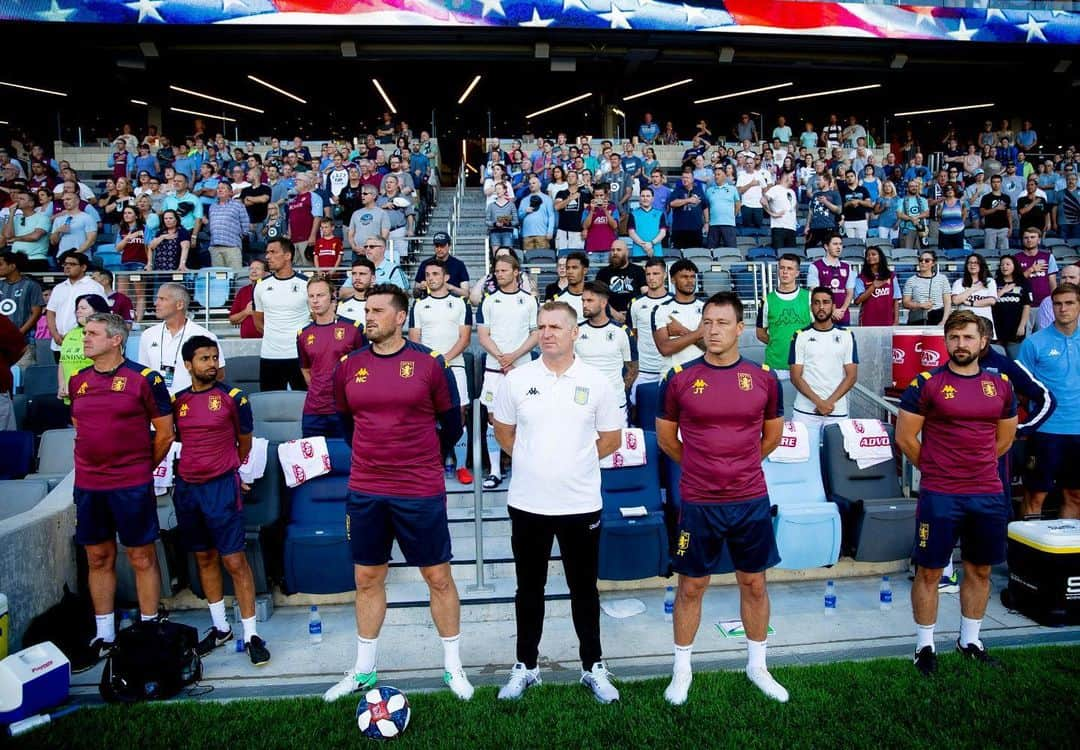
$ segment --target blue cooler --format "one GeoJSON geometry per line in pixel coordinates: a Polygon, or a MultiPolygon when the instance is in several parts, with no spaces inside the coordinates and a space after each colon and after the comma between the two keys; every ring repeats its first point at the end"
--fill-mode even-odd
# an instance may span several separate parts
{"type": "Polygon", "coordinates": [[[1008,552],[1009,586],[1002,594],[1002,602],[1043,625],[1057,626],[1080,623],[1080,520],[1072,519],[1011,522],[1008,527],[1008,552]]]}
{"type": "Polygon", "coordinates": [[[61,704],[68,698],[71,672],[69,660],[52,642],[44,642],[11,655],[0,661],[0,724],[10,724],[61,704]]]}

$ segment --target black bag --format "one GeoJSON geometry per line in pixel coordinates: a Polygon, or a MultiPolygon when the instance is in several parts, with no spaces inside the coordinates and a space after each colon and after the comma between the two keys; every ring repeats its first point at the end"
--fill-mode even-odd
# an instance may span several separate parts
{"type": "Polygon", "coordinates": [[[136,622],[117,634],[115,646],[106,662],[99,687],[102,697],[109,702],[133,703],[145,700],[161,700],[175,696],[185,687],[198,681],[202,674],[201,661],[195,650],[198,640],[198,631],[193,627],[167,621],[136,622]]]}
{"type": "Polygon", "coordinates": [[[65,583],[61,601],[36,617],[31,621],[23,637],[23,645],[27,647],[49,641],[62,651],[72,663],[73,667],[81,666],[78,660],[86,658],[87,648],[95,633],[93,610],[88,597],[74,594],[65,583]]]}

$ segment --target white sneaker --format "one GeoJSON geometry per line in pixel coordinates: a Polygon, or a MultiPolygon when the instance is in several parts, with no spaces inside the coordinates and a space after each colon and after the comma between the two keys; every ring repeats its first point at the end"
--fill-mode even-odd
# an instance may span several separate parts
{"type": "Polygon", "coordinates": [[[673,672],[672,680],[664,693],[665,700],[672,705],[679,706],[685,704],[688,698],[688,692],[692,682],[692,672],[688,670],[682,670],[673,672]]]}
{"type": "Polygon", "coordinates": [[[513,666],[509,680],[500,690],[498,694],[498,700],[518,700],[529,687],[541,684],[538,667],[531,669],[527,669],[524,664],[519,662],[513,666]]]}
{"type": "Polygon", "coordinates": [[[789,692],[773,678],[766,668],[762,667],[756,668],[752,668],[748,666],[746,669],[746,673],[751,682],[756,686],[767,696],[781,703],[786,703],[789,698],[789,692]]]}
{"type": "Polygon", "coordinates": [[[618,701],[620,696],[618,690],[610,682],[611,676],[603,662],[596,662],[590,671],[582,671],[581,684],[585,685],[590,688],[597,701],[604,704],[618,701]]]}
{"type": "Polygon", "coordinates": [[[373,687],[377,681],[377,674],[374,670],[369,673],[361,674],[354,671],[346,672],[343,678],[324,693],[323,698],[325,702],[333,702],[340,698],[355,692],[373,687]]]}
{"type": "Polygon", "coordinates": [[[444,671],[443,681],[459,699],[466,701],[470,700],[474,693],[474,688],[461,667],[456,670],[452,671],[444,671]]]}

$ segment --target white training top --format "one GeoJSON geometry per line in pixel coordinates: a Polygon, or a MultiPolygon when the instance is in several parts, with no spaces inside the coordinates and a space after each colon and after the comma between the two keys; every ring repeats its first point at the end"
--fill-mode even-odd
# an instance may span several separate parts
{"type": "Polygon", "coordinates": [[[260,356],[264,359],[297,359],[299,355],[296,346],[297,333],[311,321],[307,296],[307,278],[294,272],[291,277],[280,278],[274,275],[268,276],[257,284],[254,293],[254,308],[264,314],[264,327],[260,356]]]}
{"type": "MultiPolygon", "coordinates": [[[[408,325],[410,329],[417,327],[420,331],[420,342],[434,351],[444,355],[458,343],[460,326],[471,325],[471,314],[464,300],[460,297],[447,294],[441,297],[428,296],[415,302],[410,310],[408,325]]],[[[464,367],[463,352],[447,362],[447,366],[464,367]]]]}
{"type": "MultiPolygon", "coordinates": [[[[665,327],[671,319],[675,319],[689,330],[695,330],[700,324],[704,305],[703,301],[696,299],[690,302],[679,302],[672,296],[670,299],[654,308],[650,327],[653,331],[665,327]]],[[[669,357],[661,357],[660,373],[664,375],[673,365],[680,365],[702,356],[704,351],[695,345],[691,345],[669,357]]]]}
{"type": "Polygon", "coordinates": [[[512,457],[514,467],[508,491],[508,506],[527,512],[543,515],[567,515],[594,512],[602,508],[599,460],[595,442],[599,433],[619,430],[625,426],[625,412],[618,397],[603,374],[578,359],[560,377],[549,371],[542,358],[510,371],[501,381],[494,405],[494,419],[501,423],[517,426],[512,457]]]}
{"type": "Polygon", "coordinates": [[[362,329],[366,321],[366,299],[362,299],[353,297],[346,300],[339,302],[337,308],[337,315],[353,321],[360,321],[362,329]]]}
{"type": "Polygon", "coordinates": [[[637,332],[637,340],[639,371],[645,373],[660,373],[662,358],[656,347],[652,332],[652,310],[672,297],[670,293],[658,298],[653,298],[646,295],[633,299],[629,308],[629,319],[633,330],[637,332]]]}
{"type": "MultiPolygon", "coordinates": [[[[829,331],[819,331],[810,326],[802,329],[796,333],[793,341],[794,359],[792,364],[803,365],[803,379],[820,398],[827,398],[843,380],[845,365],[859,362],[854,337],[850,329],[834,325],[829,331]]],[[[799,391],[792,406],[795,410],[808,414],[816,414],[815,405],[799,391]]],[[[848,413],[847,395],[837,401],[829,417],[846,417],[848,413]]]]}
{"type": "Polygon", "coordinates": [[[618,396],[620,404],[625,404],[623,373],[624,364],[633,361],[634,355],[627,327],[609,320],[604,326],[597,326],[587,323],[579,327],[579,336],[575,343],[575,353],[581,361],[598,369],[607,379],[618,396]]]}
{"type": "MultiPolygon", "coordinates": [[[[528,293],[520,289],[516,292],[508,293],[498,290],[484,298],[479,309],[477,321],[478,326],[487,327],[491,338],[502,353],[509,353],[519,348],[537,327],[538,306],[536,300],[528,293]]],[[[514,362],[514,366],[518,367],[531,361],[531,354],[526,352],[514,362]]],[[[489,365],[488,369],[496,370],[497,366],[489,365]]]]}
{"type": "MultiPolygon", "coordinates": [[[[170,393],[175,395],[179,391],[191,386],[191,377],[184,364],[181,350],[185,342],[196,336],[206,336],[218,343],[218,337],[189,318],[179,332],[173,335],[163,322],[145,330],[139,338],[139,363],[160,373],[164,379],[170,393]]],[[[219,367],[223,369],[226,365],[224,352],[219,345],[219,367]]]]}
{"type": "Polygon", "coordinates": [[[585,319],[583,311],[583,303],[581,294],[575,294],[569,291],[569,288],[561,291],[553,297],[553,301],[558,301],[567,303],[577,312],[579,325],[583,324],[585,319]]]}

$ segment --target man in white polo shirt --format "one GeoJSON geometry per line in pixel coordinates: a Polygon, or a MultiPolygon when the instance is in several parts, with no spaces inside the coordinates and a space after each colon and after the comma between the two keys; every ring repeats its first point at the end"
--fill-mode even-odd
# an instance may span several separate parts
{"type": "Polygon", "coordinates": [[[608,380],[617,394],[620,407],[625,410],[626,404],[625,394],[636,378],[638,368],[636,348],[633,344],[627,326],[616,323],[607,314],[609,294],[608,286],[601,281],[586,282],[582,296],[583,310],[586,322],[579,326],[579,334],[574,346],[575,353],[583,362],[597,368],[608,380]]]}
{"type": "Polygon", "coordinates": [[[297,333],[311,320],[307,297],[307,278],[293,270],[295,247],[290,239],[280,238],[269,242],[266,252],[267,265],[272,274],[258,283],[254,295],[254,317],[256,328],[262,335],[260,358],[260,391],[286,390],[288,386],[293,390],[307,390],[306,382],[301,371],[296,342],[297,333]]]}
{"type": "Polygon", "coordinates": [[[89,260],[85,254],[74,251],[66,251],[59,256],[58,260],[66,279],[53,288],[46,307],[46,319],[52,340],[50,345],[55,357],[59,362],[60,346],[65,335],[76,326],[75,305],[77,298],[85,294],[98,294],[105,298],[105,289],[88,275],[89,260]]]}
{"type": "Polygon", "coordinates": [[[833,320],[834,303],[831,289],[820,286],[812,290],[811,301],[812,324],[797,332],[792,341],[789,354],[790,378],[797,391],[793,407],[795,421],[822,426],[848,418],[847,394],[857,381],[858,355],[854,336],[849,329],[836,325],[833,320]]]}
{"type": "Polygon", "coordinates": [[[544,591],[553,539],[559,543],[583,668],[581,680],[602,704],[620,699],[603,663],[599,633],[599,601],[597,586],[600,519],[602,504],[599,459],[612,453],[618,446],[625,417],[618,405],[620,399],[603,374],[574,356],[574,343],[579,334],[576,311],[564,302],[549,301],[539,310],[538,322],[541,357],[510,371],[501,382],[495,401],[494,422],[498,443],[513,457],[514,471],[507,494],[517,586],[516,599],[517,659],[508,682],[500,691],[499,699],[519,699],[528,688],[540,683],[538,659],[544,614],[544,591]]]}
{"type": "MultiPolygon", "coordinates": [[[[191,376],[184,363],[182,352],[183,344],[194,336],[205,336],[217,343],[217,336],[187,317],[191,296],[182,284],[169,282],[162,285],[158,290],[154,305],[155,316],[162,322],[145,330],[139,340],[139,363],[161,374],[170,393],[174,395],[180,391],[191,386],[191,376]]],[[[224,380],[225,368],[225,357],[219,346],[219,364],[217,372],[217,380],[224,380]]]]}

